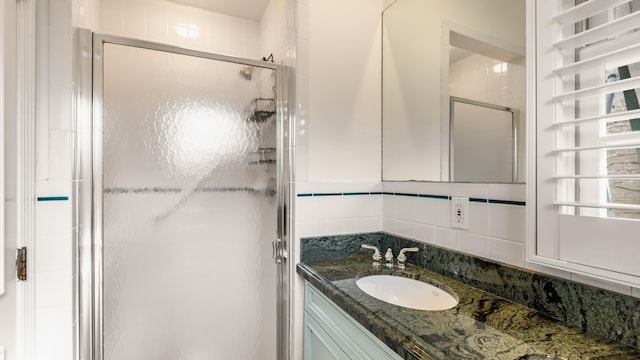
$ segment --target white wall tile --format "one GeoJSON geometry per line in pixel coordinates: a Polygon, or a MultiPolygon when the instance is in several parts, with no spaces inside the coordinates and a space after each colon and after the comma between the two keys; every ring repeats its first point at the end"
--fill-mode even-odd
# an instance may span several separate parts
{"type": "Polygon", "coordinates": [[[244,47],[244,35],[243,22],[239,19],[229,18],[227,22],[226,43],[226,53],[231,54],[242,54],[244,47]]]}
{"type": "Polygon", "coordinates": [[[342,233],[343,225],[343,224],[342,220],[325,220],[327,221],[322,221],[322,231],[321,235],[323,236],[332,235],[337,235],[342,233]]]}
{"type": "Polygon", "coordinates": [[[396,196],[397,200],[397,219],[407,221],[413,222],[414,220],[415,202],[417,198],[413,197],[401,196],[396,196]]]}
{"type": "Polygon", "coordinates": [[[510,240],[524,244],[526,236],[526,209],[524,206],[520,206],[497,204],[489,204],[489,236],[510,240]]]}
{"type": "Polygon", "coordinates": [[[223,15],[215,13],[209,13],[208,40],[208,49],[215,53],[227,53],[226,42],[226,38],[227,18],[223,15]]]}
{"type": "Polygon", "coordinates": [[[436,215],[438,199],[426,198],[417,198],[415,201],[415,208],[414,213],[416,223],[429,224],[433,225],[436,224],[437,215],[436,215]]]}
{"type": "Polygon", "coordinates": [[[49,179],[54,180],[71,180],[72,176],[72,166],[73,162],[72,145],[73,145],[72,138],[73,134],[71,132],[60,130],[56,130],[54,131],[50,131],[49,138],[49,179]]]}
{"type": "Polygon", "coordinates": [[[71,215],[72,214],[70,201],[41,201],[36,203],[36,228],[37,236],[41,237],[60,236],[71,236],[71,226],[72,222],[71,215]]]}
{"type": "Polygon", "coordinates": [[[386,218],[397,218],[397,197],[392,195],[383,195],[383,216],[386,218]]]}
{"type": "Polygon", "coordinates": [[[71,196],[72,182],[71,180],[57,180],[55,181],[38,181],[36,184],[36,196],[40,197],[71,196]]]}
{"type": "Polygon", "coordinates": [[[307,39],[303,38],[298,38],[297,43],[297,52],[296,57],[297,61],[296,63],[297,69],[296,67],[296,72],[301,75],[309,75],[309,43],[307,39]]]}
{"type": "Polygon", "coordinates": [[[434,199],[436,206],[436,225],[442,227],[451,227],[451,201],[442,199],[434,199]]]}
{"type": "Polygon", "coordinates": [[[488,235],[489,233],[488,229],[489,223],[489,211],[487,203],[483,203],[469,202],[468,221],[468,231],[471,233],[483,235],[488,235]]]}
{"type": "Polygon", "coordinates": [[[50,79],[49,90],[51,94],[56,94],[56,96],[51,96],[49,100],[49,129],[61,130],[72,131],[71,110],[71,106],[72,102],[71,93],[72,86],[69,80],[56,80],[50,79]]]}
{"type": "Polygon", "coordinates": [[[101,16],[101,31],[108,34],[117,35],[124,35],[124,0],[102,0],[100,12],[101,16]]]}
{"type": "Polygon", "coordinates": [[[322,233],[322,226],[323,228],[322,222],[318,221],[304,221],[296,220],[295,231],[295,237],[298,238],[316,236],[322,233]]]}
{"type": "Polygon", "coordinates": [[[295,113],[295,120],[294,124],[295,128],[294,132],[295,134],[293,141],[294,141],[294,146],[308,146],[308,112],[303,110],[295,110],[294,115],[295,113]]]}
{"type": "Polygon", "coordinates": [[[355,181],[331,182],[310,181],[306,182],[300,182],[296,183],[296,191],[298,194],[305,193],[338,193],[361,192],[380,192],[381,188],[379,182],[361,182],[355,181]]]}
{"type": "Polygon", "coordinates": [[[473,255],[482,257],[487,258],[489,257],[489,239],[483,236],[478,235],[468,232],[464,231],[460,231],[459,236],[459,249],[464,252],[473,255]]]}
{"type": "Polygon", "coordinates": [[[37,319],[35,333],[35,359],[67,360],[73,358],[72,346],[73,342],[71,340],[73,336],[72,331],[72,325],[69,319],[71,319],[71,311],[65,307],[60,308],[38,309],[35,315],[37,319]]]}
{"type": "Polygon", "coordinates": [[[123,7],[124,15],[124,32],[130,36],[136,38],[146,38],[147,34],[147,11],[145,1],[138,0],[130,1],[124,1],[124,9],[123,7]]]}
{"type": "Polygon", "coordinates": [[[308,106],[309,102],[308,103],[309,93],[309,82],[308,75],[302,74],[297,71],[296,74],[296,88],[295,90],[296,94],[295,99],[296,97],[296,104],[295,108],[298,110],[308,110],[308,106]]]}
{"type": "Polygon", "coordinates": [[[434,226],[417,223],[415,225],[415,239],[418,241],[431,244],[436,244],[435,236],[435,232],[436,228],[434,226]]]}
{"type": "Polygon", "coordinates": [[[308,180],[308,147],[304,146],[298,146],[294,148],[294,167],[293,180],[297,182],[303,182],[308,180]]]}
{"type": "Polygon", "coordinates": [[[415,223],[411,221],[406,221],[398,219],[397,224],[396,233],[401,236],[411,238],[415,238],[415,223]]]}
{"type": "Polygon", "coordinates": [[[69,272],[72,267],[72,246],[71,235],[65,235],[67,236],[39,237],[37,240],[37,245],[35,251],[35,269],[36,273],[53,272],[69,272]]]}
{"type": "Polygon", "coordinates": [[[490,259],[516,266],[524,267],[524,260],[525,252],[524,245],[519,243],[497,239],[490,239],[489,250],[489,257],[490,259]]]}
{"type": "Polygon", "coordinates": [[[298,1],[297,8],[297,20],[298,24],[297,31],[297,35],[298,39],[308,39],[309,31],[308,4],[305,2],[298,1]]]}
{"type": "Polygon", "coordinates": [[[383,220],[383,231],[393,234],[397,234],[397,220],[394,218],[390,218],[384,217],[383,220]]]}
{"type": "Polygon", "coordinates": [[[459,249],[458,235],[456,231],[449,229],[437,227],[435,231],[435,240],[437,244],[443,247],[455,250],[459,249]]]}
{"type": "Polygon", "coordinates": [[[341,234],[351,234],[360,233],[377,232],[382,231],[382,218],[353,218],[351,219],[345,219],[341,221],[341,234]]]}
{"type": "Polygon", "coordinates": [[[164,43],[168,43],[168,33],[167,10],[165,1],[157,0],[145,0],[146,20],[146,38],[149,40],[164,43]]]}
{"type": "MultiPolygon", "coordinates": [[[[70,271],[57,271],[53,272],[48,272],[36,273],[35,280],[35,292],[37,295],[35,299],[35,305],[36,311],[44,309],[70,309],[72,305],[72,275],[70,271]]],[[[69,311],[68,316],[64,321],[59,321],[57,325],[67,325],[70,327],[72,323],[72,315],[69,311]]]]}

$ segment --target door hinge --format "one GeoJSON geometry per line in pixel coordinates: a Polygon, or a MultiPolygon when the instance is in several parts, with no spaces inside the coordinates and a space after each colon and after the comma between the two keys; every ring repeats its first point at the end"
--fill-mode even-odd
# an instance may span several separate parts
{"type": "Polygon", "coordinates": [[[16,276],[18,281],[27,281],[27,247],[17,248],[16,261],[16,276]]]}

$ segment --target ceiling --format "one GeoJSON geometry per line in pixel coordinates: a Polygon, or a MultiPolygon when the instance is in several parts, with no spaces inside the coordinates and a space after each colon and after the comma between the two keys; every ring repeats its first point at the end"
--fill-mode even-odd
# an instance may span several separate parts
{"type": "Polygon", "coordinates": [[[260,21],[270,0],[169,0],[173,2],[186,5],[232,16],[249,20],[260,21]]]}

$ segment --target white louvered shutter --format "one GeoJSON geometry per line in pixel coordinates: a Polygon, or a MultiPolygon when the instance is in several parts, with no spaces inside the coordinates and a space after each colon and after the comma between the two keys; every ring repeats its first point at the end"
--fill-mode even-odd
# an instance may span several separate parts
{"type": "Polygon", "coordinates": [[[640,1],[598,0],[537,0],[536,5],[536,145],[537,241],[529,260],[631,285],[640,285],[640,101],[640,1]]]}

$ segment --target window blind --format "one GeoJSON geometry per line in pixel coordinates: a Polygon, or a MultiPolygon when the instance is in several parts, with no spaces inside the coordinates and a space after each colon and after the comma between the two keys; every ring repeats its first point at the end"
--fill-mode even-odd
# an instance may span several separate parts
{"type": "Polygon", "coordinates": [[[535,254],[563,264],[565,268],[629,284],[640,285],[640,263],[635,257],[640,249],[640,0],[544,0],[536,2],[536,130],[537,238],[535,254]]]}
{"type": "Polygon", "coordinates": [[[636,1],[589,0],[581,3],[564,1],[553,18],[557,31],[558,38],[552,43],[557,60],[551,73],[557,84],[552,98],[557,114],[552,124],[556,139],[553,152],[558,161],[553,179],[558,187],[554,203],[562,213],[607,217],[640,218],[640,129],[635,129],[640,121],[640,107],[638,101],[640,82],[640,4],[636,1]]]}

